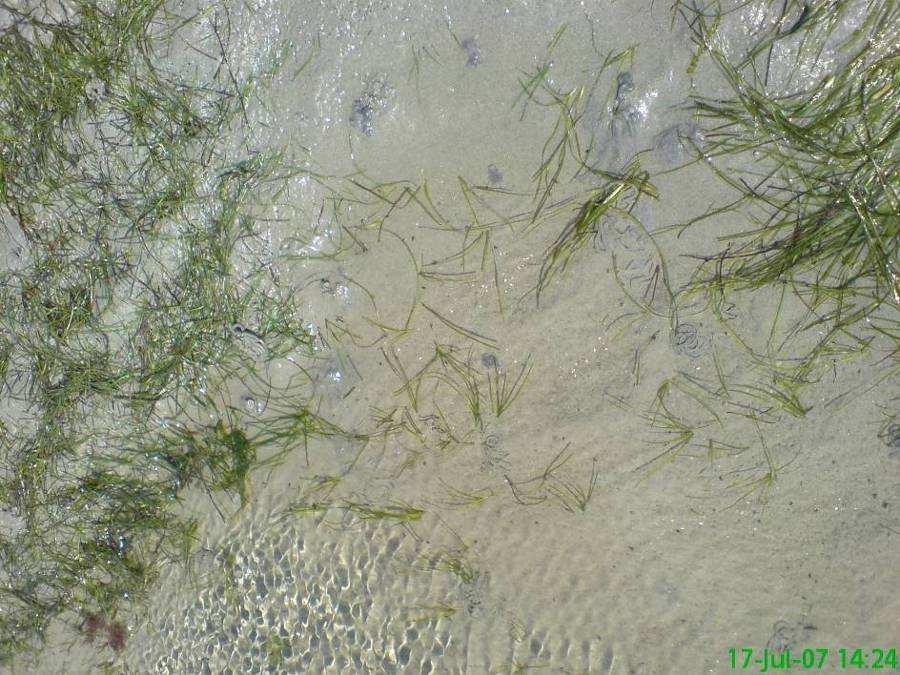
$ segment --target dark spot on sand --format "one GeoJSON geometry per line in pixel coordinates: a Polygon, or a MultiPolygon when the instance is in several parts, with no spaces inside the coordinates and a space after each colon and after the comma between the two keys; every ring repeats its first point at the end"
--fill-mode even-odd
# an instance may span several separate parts
{"type": "Polygon", "coordinates": [[[374,136],[377,118],[388,108],[395,92],[384,76],[377,76],[369,79],[364,90],[353,102],[349,119],[350,123],[366,136],[374,136]]]}
{"type": "Polygon", "coordinates": [[[900,422],[889,422],[883,429],[879,435],[883,443],[887,446],[889,456],[900,459],[900,422]]]}
{"type": "Polygon", "coordinates": [[[484,367],[489,368],[497,368],[499,364],[497,358],[494,354],[485,352],[481,356],[481,362],[484,367]]]}
{"type": "Polygon", "coordinates": [[[702,335],[698,327],[691,323],[685,322],[679,322],[672,333],[671,338],[672,349],[678,354],[694,359],[698,358],[707,351],[709,340],[702,335]]]}
{"type": "Polygon", "coordinates": [[[481,61],[481,52],[474,37],[467,37],[460,42],[460,46],[466,51],[467,56],[466,67],[477,67],[481,61]]]}
{"type": "Polygon", "coordinates": [[[364,98],[358,98],[354,100],[350,118],[350,122],[360,130],[364,134],[368,136],[374,135],[374,122],[373,124],[374,112],[372,107],[364,98]]]}

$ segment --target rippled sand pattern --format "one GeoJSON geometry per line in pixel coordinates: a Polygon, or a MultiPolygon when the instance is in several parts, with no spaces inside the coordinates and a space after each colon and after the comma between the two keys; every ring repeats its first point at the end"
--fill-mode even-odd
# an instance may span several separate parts
{"type": "Polygon", "coordinates": [[[201,580],[199,594],[174,598],[175,606],[164,606],[144,636],[133,641],[139,653],[134,663],[141,672],[188,673],[318,672],[325,670],[367,672],[446,672],[449,664],[460,663],[462,638],[451,631],[451,619],[439,615],[440,598],[433,597],[431,573],[413,569],[409,560],[414,542],[402,529],[363,524],[341,530],[309,521],[295,524],[275,521],[235,533],[216,556],[208,573],[201,580]]]}

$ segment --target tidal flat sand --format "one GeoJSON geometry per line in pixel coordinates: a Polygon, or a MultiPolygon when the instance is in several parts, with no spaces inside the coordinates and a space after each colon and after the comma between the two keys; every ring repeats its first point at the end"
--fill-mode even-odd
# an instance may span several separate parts
{"type": "MultiPolygon", "coordinates": [[[[729,649],[831,650],[822,672],[840,672],[838,650],[900,647],[900,462],[895,419],[899,392],[888,353],[876,350],[850,361],[836,355],[795,406],[778,398],[769,371],[750,353],[788,362],[807,344],[792,331],[806,309],[782,292],[735,294],[724,309],[686,292],[700,257],[714,255],[743,223],[730,212],[679,227],[735,199],[732,190],[696,154],[714,132],[692,113],[692,96],[727,96],[727,82],[708,59],[691,66],[697,50],[689,25],[661,2],[442,2],[265,0],[217,5],[171,45],[172,61],[188,73],[208,67],[191,47],[209,46],[211,21],[228,27],[227,62],[237,80],[279,66],[246,95],[241,147],[283,151],[303,169],[290,178],[236,258],[235,276],[271,269],[266,293],[290,298],[315,340],[314,351],[272,355],[261,326],[238,326],[239,343],[260,364],[255,377],[225,380],[220,399],[265,431],[299,396],[334,428],[299,440],[278,464],[253,472],[247,503],[211,500],[196,488],[179,508],[198,518],[195,557],[188,566],[167,565],[148,597],[126,618],[127,638],[120,651],[55,628],[36,664],[15,662],[9,672],[85,672],[170,673],[336,672],[409,673],[734,673],[729,649]],[[584,230],[577,219],[590,200],[611,208],[584,230]]],[[[738,55],[763,9],[754,2],[721,29],[729,49],[738,55]]],[[[775,52],[772,81],[789,71],[775,52]]],[[[749,157],[722,161],[747,170],[749,157]]]]}

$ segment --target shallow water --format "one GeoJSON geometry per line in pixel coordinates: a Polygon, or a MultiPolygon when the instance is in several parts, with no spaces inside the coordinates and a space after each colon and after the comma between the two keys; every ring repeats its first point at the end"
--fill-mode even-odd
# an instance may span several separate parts
{"type": "MultiPolygon", "coordinates": [[[[287,46],[280,74],[247,101],[250,148],[283,147],[326,181],[297,176],[277,203],[270,228],[242,249],[239,270],[272,267],[272,293],[285,292],[303,307],[309,330],[320,337],[318,358],[287,354],[266,364],[262,380],[230,384],[231,399],[263,419],[296,367],[311,373],[320,412],[346,429],[395,430],[371,441],[331,439],[295,451],[279,469],[256,475],[253,504],[224,523],[201,494],[190,505],[204,516],[200,559],[193,571],[168,570],[146,613],[133,617],[129,642],[114,666],[127,672],[456,672],[731,673],[728,648],[889,648],[900,634],[897,555],[900,551],[900,458],[880,429],[899,392],[894,382],[867,387],[880,374],[877,362],[840,365],[816,387],[806,416],[774,415],[760,425],[732,407],[713,415],[691,395],[690,383],[752,378],[753,370],[722,323],[699,305],[672,298],[694,269],[687,253],[715,251],[728,222],[706,221],[677,238],[666,230],[728,197],[720,182],[698,165],[652,178],[659,197],[640,201],[632,214],[604,220],[600,231],[536,297],[544,253],[599,180],[568,162],[536,220],[535,172],[548,154],[561,110],[545,92],[534,102],[521,95],[533,73],[546,66],[546,83],[560,92],[580,91],[577,110],[583,152],[592,168],[619,172],[637,155],[654,174],[686,162],[702,134],[685,106],[693,91],[721,92],[713,72],[686,75],[693,48],[688,32],[661,3],[479,2],[267,2],[231,6],[231,64],[239,75],[263,70],[287,46]],[[655,462],[672,437],[648,416],[663,382],[676,382],[666,402],[700,429],[673,462],[655,462]],[[290,505],[323,497],[322,477],[340,477],[324,513],[285,514],[290,505]],[[416,520],[371,519],[361,505],[420,508],[416,520]],[[600,72],[606,56],[633,47],[634,56],[600,72]],[[481,411],[474,415],[465,385],[479,386],[481,411]],[[421,372],[415,395],[403,382],[421,372]]],[[[728,310],[750,343],[766,343],[772,309],[757,298],[728,310]]],[[[252,326],[240,326],[240,344],[264,363],[267,350],[252,326]]],[[[48,650],[57,672],[79,667],[48,650]]]]}

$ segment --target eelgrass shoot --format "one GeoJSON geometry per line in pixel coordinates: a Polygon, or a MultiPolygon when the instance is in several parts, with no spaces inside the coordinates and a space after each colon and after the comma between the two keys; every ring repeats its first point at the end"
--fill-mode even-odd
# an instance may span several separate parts
{"type": "MultiPolygon", "coordinates": [[[[878,338],[895,357],[900,343],[900,262],[900,200],[898,196],[898,134],[900,130],[900,55],[896,50],[900,13],[894,0],[882,0],[857,8],[856,30],[846,36],[835,30],[851,7],[822,0],[803,2],[782,2],[779,20],[758,36],[744,54],[728,55],[715,34],[724,14],[721,3],[677,6],[692,31],[700,53],[709,57],[731,90],[729,96],[696,98],[696,109],[706,128],[702,157],[736,194],[735,207],[722,215],[745,218],[748,226],[724,239],[721,251],[703,257],[693,288],[707,293],[714,310],[720,313],[731,295],[747,291],[788,288],[802,304],[805,315],[797,319],[789,337],[803,338],[791,372],[781,382],[813,382],[824,362],[865,350],[878,338]],[[836,65],[821,76],[804,81],[795,78],[796,68],[777,77],[771,56],[775,48],[796,63],[815,63],[826,49],[832,51],[836,65]],[[746,171],[721,168],[720,161],[730,158],[745,162],[746,171]]],[[[798,413],[803,407],[798,401],[784,401],[798,413]]],[[[759,362],[767,362],[766,354],[753,353],[759,362]]]]}
{"type": "Polygon", "coordinates": [[[626,218],[633,218],[632,211],[642,196],[656,197],[656,193],[649,181],[649,174],[641,169],[639,162],[636,158],[620,173],[607,172],[595,169],[590,170],[602,180],[601,185],[593,190],[591,195],[582,205],[575,216],[571,218],[545,253],[536,288],[536,300],[539,305],[542,292],[557,274],[564,271],[578,252],[585,248],[598,233],[604,218],[619,215],[626,218]]]}

